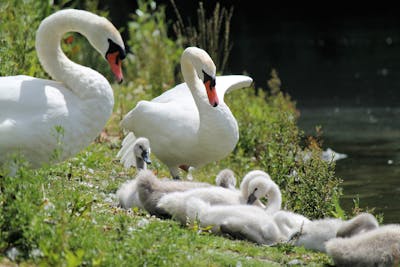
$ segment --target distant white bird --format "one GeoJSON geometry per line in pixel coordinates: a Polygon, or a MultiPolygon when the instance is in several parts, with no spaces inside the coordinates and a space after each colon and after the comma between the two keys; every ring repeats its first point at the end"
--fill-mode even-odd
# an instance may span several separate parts
{"type": "Polygon", "coordinates": [[[4,162],[11,154],[20,153],[35,168],[40,167],[44,164],[62,161],[76,154],[90,144],[99,134],[108,120],[112,112],[114,104],[113,90],[106,78],[96,71],[73,62],[66,57],[61,48],[61,38],[67,32],[79,32],[88,39],[89,43],[106,58],[118,81],[122,81],[121,61],[125,56],[125,50],[123,41],[119,32],[107,19],[86,11],[73,9],[64,9],[56,12],[43,20],[40,24],[36,34],[36,49],[38,57],[44,69],[54,80],[47,80],[23,75],[0,77],[0,163],[4,162]]]}
{"type": "Polygon", "coordinates": [[[185,203],[187,216],[190,222],[198,221],[202,227],[212,226],[212,232],[217,233],[225,233],[235,238],[248,240],[259,244],[272,245],[283,240],[278,228],[272,218],[266,214],[264,209],[260,207],[251,205],[211,205],[201,199],[194,197],[192,197],[185,203]]]}
{"type": "MultiPolygon", "coordinates": [[[[149,142],[147,138],[140,137],[136,139],[132,133],[131,138],[133,139],[125,139],[133,143],[130,145],[125,147],[127,150],[120,150],[121,154],[117,156],[125,157],[129,157],[133,160],[129,161],[135,164],[134,165],[138,171],[147,169],[147,164],[151,164],[150,155],[151,151],[149,142]]],[[[116,193],[120,206],[126,209],[136,207],[144,209],[144,208],[140,201],[139,196],[137,189],[136,179],[132,179],[127,181],[120,186],[116,193]]]]}
{"type": "MultiPolygon", "coordinates": [[[[216,67],[207,52],[197,47],[187,47],[181,57],[181,69],[185,82],[176,86],[150,101],[140,101],[133,110],[126,114],[121,123],[121,127],[128,131],[134,132],[136,136],[147,137],[152,145],[152,151],[163,163],[167,165],[173,178],[179,179],[179,168],[187,170],[191,167],[197,168],[225,157],[232,151],[238,142],[239,134],[237,121],[224,101],[224,94],[228,91],[251,86],[252,81],[250,77],[242,75],[216,76],[216,67]]],[[[128,161],[123,165],[130,165],[128,161]]]]}
{"type": "Polygon", "coordinates": [[[290,238],[290,242],[296,246],[304,246],[305,248],[324,252],[326,251],[325,244],[328,240],[335,238],[339,235],[348,237],[377,228],[378,227],[378,223],[375,217],[368,213],[362,213],[347,221],[335,218],[327,218],[316,220],[306,223],[299,229],[293,232],[290,238]]]}
{"type": "Polygon", "coordinates": [[[367,232],[358,234],[349,238],[335,238],[326,242],[326,252],[333,260],[336,266],[368,267],[376,267],[374,266],[386,267],[399,266],[400,260],[400,225],[396,224],[392,224],[388,225],[385,225],[367,232]]]}
{"type": "Polygon", "coordinates": [[[335,151],[330,148],[327,148],[326,150],[322,152],[322,156],[321,156],[323,160],[328,162],[332,161],[336,161],[347,158],[348,157],[347,154],[339,153],[335,151]]]}
{"type": "MultiPolygon", "coordinates": [[[[327,162],[336,161],[347,158],[348,156],[348,155],[343,153],[339,153],[335,151],[330,148],[327,148],[327,149],[321,152],[321,159],[327,162]]],[[[311,157],[311,152],[304,152],[300,155],[302,155],[304,161],[306,161],[310,159],[311,157]]]]}

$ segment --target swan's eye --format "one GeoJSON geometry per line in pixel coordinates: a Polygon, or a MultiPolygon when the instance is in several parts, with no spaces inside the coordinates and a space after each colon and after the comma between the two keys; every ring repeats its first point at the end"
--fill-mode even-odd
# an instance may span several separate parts
{"type": "Polygon", "coordinates": [[[144,150],[142,145],[140,145],[139,148],[143,151],[144,150]]]}
{"type": "Polygon", "coordinates": [[[210,87],[213,88],[214,88],[216,84],[215,80],[216,79],[206,73],[203,69],[202,71],[204,77],[203,82],[205,83],[209,81],[210,83],[210,87]]]}
{"type": "Polygon", "coordinates": [[[109,47],[107,51],[105,56],[107,57],[107,55],[112,53],[119,52],[116,61],[117,61],[116,63],[117,65],[119,60],[123,60],[126,56],[124,49],[123,49],[117,44],[110,39],[108,39],[109,47]]]}

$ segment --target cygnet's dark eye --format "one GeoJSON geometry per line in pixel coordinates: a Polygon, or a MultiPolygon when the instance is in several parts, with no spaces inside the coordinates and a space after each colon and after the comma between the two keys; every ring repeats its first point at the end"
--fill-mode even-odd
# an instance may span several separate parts
{"type": "Polygon", "coordinates": [[[144,149],[142,145],[139,145],[139,147],[143,152],[144,149]]]}

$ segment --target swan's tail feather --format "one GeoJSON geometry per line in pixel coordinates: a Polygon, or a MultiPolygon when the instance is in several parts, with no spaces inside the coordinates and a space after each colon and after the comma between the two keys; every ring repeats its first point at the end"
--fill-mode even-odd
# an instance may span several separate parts
{"type": "Polygon", "coordinates": [[[136,139],[135,135],[131,132],[129,132],[125,137],[122,142],[122,146],[118,153],[117,154],[117,158],[120,158],[120,162],[123,164],[126,169],[131,167],[132,166],[136,166],[136,163],[133,149],[136,139]]]}

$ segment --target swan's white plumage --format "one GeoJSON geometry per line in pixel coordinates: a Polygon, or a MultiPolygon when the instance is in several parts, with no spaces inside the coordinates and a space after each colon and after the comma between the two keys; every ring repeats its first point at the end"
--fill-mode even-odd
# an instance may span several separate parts
{"type": "Polygon", "coordinates": [[[114,102],[113,91],[108,81],[98,72],[70,61],[61,50],[60,41],[64,33],[70,31],[78,31],[86,37],[98,51],[105,55],[108,46],[107,37],[112,40],[124,50],[124,46],[120,34],[108,20],[86,11],[71,9],[59,11],[44,19],[40,25],[36,37],[36,48],[39,59],[43,67],[56,81],[43,79],[21,75],[15,76],[0,77],[0,162],[4,162],[10,154],[19,153],[31,163],[32,167],[38,167],[46,163],[61,161],[75,154],[92,142],[101,131],[112,112],[114,102]],[[57,133],[55,127],[60,125],[63,129],[63,133],[57,133]],[[58,150],[58,156],[54,157],[54,150],[58,150]]]}
{"type": "Polygon", "coordinates": [[[215,77],[215,66],[207,53],[199,48],[189,47],[182,54],[181,67],[185,82],[176,86],[150,101],[140,101],[133,110],[126,114],[121,123],[121,127],[132,132],[137,136],[147,137],[151,141],[153,153],[170,168],[171,175],[175,178],[179,177],[179,166],[184,166],[200,167],[210,162],[221,159],[228,155],[236,145],[239,137],[238,125],[229,108],[222,99],[227,91],[250,86],[253,80],[249,77],[242,75],[222,76],[216,77],[216,88],[219,99],[219,105],[214,107],[209,103],[204,85],[201,79],[205,70],[210,76],[215,77]]]}

